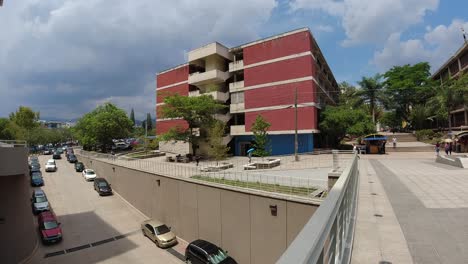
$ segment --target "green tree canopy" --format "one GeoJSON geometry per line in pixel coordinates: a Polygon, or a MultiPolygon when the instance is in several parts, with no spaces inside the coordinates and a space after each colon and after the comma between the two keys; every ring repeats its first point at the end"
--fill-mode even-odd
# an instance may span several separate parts
{"type": "Polygon", "coordinates": [[[98,145],[103,145],[105,150],[113,144],[112,139],[128,137],[132,130],[132,121],[127,116],[124,110],[121,109],[110,103],[106,103],[103,105],[99,106],[94,110],[86,114],[78,120],[77,124],[74,129],[75,132],[78,138],[84,147],[90,147],[98,145]]]}
{"type": "Polygon", "coordinates": [[[216,161],[218,165],[218,161],[225,159],[230,148],[223,143],[223,137],[225,134],[225,124],[222,122],[218,120],[214,120],[213,123],[208,132],[210,147],[209,151],[209,155],[213,157],[216,161]]]}
{"type": "Polygon", "coordinates": [[[253,144],[255,149],[252,154],[262,157],[268,156],[271,154],[270,145],[267,132],[271,124],[264,119],[261,115],[257,115],[256,119],[252,125],[251,130],[253,132],[254,136],[254,144],[253,144]]]}
{"type": "Polygon", "coordinates": [[[132,107],[130,115],[130,120],[132,121],[132,125],[135,126],[136,122],[135,124],[135,119],[134,110],[132,107]]]}
{"type": "Polygon", "coordinates": [[[12,125],[10,120],[6,118],[0,118],[0,139],[11,140],[15,139],[15,136],[12,130],[11,129],[11,125],[12,125]]]}
{"type": "Polygon", "coordinates": [[[375,126],[372,121],[370,116],[363,109],[351,109],[345,106],[327,106],[321,114],[321,121],[319,125],[321,131],[331,139],[333,140],[334,145],[338,144],[348,134],[358,136],[366,135],[375,131],[375,126]]]}
{"type": "Polygon", "coordinates": [[[153,127],[151,115],[150,113],[147,113],[146,119],[147,127],[148,130],[152,130],[153,127]]]}
{"type": "Polygon", "coordinates": [[[409,120],[411,108],[416,105],[425,103],[430,98],[434,95],[434,91],[432,88],[434,84],[430,79],[430,65],[426,62],[422,62],[413,65],[395,66],[389,70],[384,75],[385,79],[384,83],[385,91],[385,98],[384,103],[387,109],[394,109],[401,120],[409,120]]]}
{"type": "Polygon", "coordinates": [[[218,102],[210,95],[203,95],[195,97],[182,96],[178,94],[175,94],[164,98],[165,105],[161,108],[162,118],[181,118],[187,122],[188,128],[184,130],[180,128],[171,130],[170,133],[166,133],[163,138],[167,139],[175,139],[179,140],[182,139],[192,145],[192,151],[195,156],[198,146],[198,141],[200,137],[195,133],[194,129],[197,128],[202,129],[211,124],[213,120],[213,115],[226,106],[218,102]]]}
{"type": "Polygon", "coordinates": [[[341,91],[339,99],[339,104],[341,105],[345,105],[351,108],[359,108],[362,104],[362,100],[358,94],[358,89],[354,86],[346,82],[343,82],[339,84],[339,86],[341,91]]]}
{"type": "Polygon", "coordinates": [[[376,115],[377,105],[381,102],[383,97],[382,92],[383,85],[381,81],[381,75],[377,74],[373,77],[364,77],[357,83],[362,87],[356,91],[356,95],[361,98],[362,102],[368,104],[369,106],[370,113],[372,117],[372,120],[375,124],[376,120],[376,115]]]}
{"type": "Polygon", "coordinates": [[[20,106],[18,110],[15,112],[10,114],[10,120],[16,124],[20,127],[28,130],[39,126],[38,121],[40,116],[39,112],[34,112],[30,107],[20,106]]]}

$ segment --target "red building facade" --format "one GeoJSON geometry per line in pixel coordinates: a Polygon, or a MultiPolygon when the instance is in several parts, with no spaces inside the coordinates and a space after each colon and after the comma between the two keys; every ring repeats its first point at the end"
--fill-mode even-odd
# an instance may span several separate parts
{"type": "MultiPolygon", "coordinates": [[[[306,152],[313,151],[314,143],[314,134],[318,133],[318,114],[324,104],[335,104],[339,93],[338,86],[335,79],[310,31],[304,28],[228,49],[217,42],[195,50],[190,53],[188,63],[158,74],[157,79],[157,108],[161,106],[165,95],[175,93],[186,95],[199,88],[200,94],[204,93],[203,87],[211,82],[216,83],[220,93],[227,93],[230,99],[226,101],[230,108],[227,124],[231,128],[230,132],[232,149],[236,155],[244,155],[252,142],[251,125],[259,114],[272,124],[269,130],[272,154],[286,154],[294,152],[295,114],[294,104],[296,95],[298,106],[297,112],[298,116],[297,126],[299,137],[299,152],[306,152]]],[[[166,133],[170,127],[187,125],[181,120],[165,120],[157,109],[157,134],[166,133]]]]}

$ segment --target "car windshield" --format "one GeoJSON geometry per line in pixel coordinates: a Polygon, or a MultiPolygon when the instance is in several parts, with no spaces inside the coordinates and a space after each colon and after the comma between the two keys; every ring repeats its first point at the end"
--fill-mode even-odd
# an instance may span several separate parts
{"type": "Polygon", "coordinates": [[[217,253],[209,255],[208,260],[209,258],[210,263],[217,264],[228,258],[228,257],[227,253],[220,249],[219,249],[217,253]]]}
{"type": "Polygon", "coordinates": [[[58,225],[56,221],[46,221],[48,222],[44,222],[44,229],[49,230],[49,229],[53,229],[58,227],[58,225]]]}
{"type": "Polygon", "coordinates": [[[36,203],[38,203],[47,202],[47,198],[44,196],[38,196],[40,197],[36,197],[36,203]]]}
{"type": "Polygon", "coordinates": [[[99,183],[98,181],[98,186],[101,187],[106,187],[109,185],[105,182],[101,181],[99,183]]]}
{"type": "Polygon", "coordinates": [[[55,162],[51,161],[50,161],[46,164],[49,165],[55,165],[55,162]]]}
{"type": "Polygon", "coordinates": [[[39,174],[33,174],[32,177],[32,179],[37,180],[37,179],[41,179],[43,177],[39,174]]]}
{"type": "Polygon", "coordinates": [[[162,225],[160,226],[159,226],[155,228],[157,236],[158,235],[160,235],[170,232],[170,230],[166,225],[162,225]]]}
{"type": "Polygon", "coordinates": [[[94,175],[96,173],[93,171],[87,171],[86,174],[90,175],[94,175]]]}
{"type": "Polygon", "coordinates": [[[83,164],[81,163],[76,163],[76,166],[79,167],[83,166],[83,164]]]}

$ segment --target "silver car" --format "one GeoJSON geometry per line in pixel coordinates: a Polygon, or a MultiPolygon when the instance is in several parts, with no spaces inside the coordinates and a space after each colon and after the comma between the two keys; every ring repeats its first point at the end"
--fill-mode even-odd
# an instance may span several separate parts
{"type": "Polygon", "coordinates": [[[159,221],[150,219],[151,220],[144,221],[141,225],[142,232],[144,236],[146,236],[156,243],[157,247],[168,247],[177,244],[177,239],[175,235],[171,230],[171,228],[166,226],[166,225],[159,221]]]}
{"type": "Polygon", "coordinates": [[[47,198],[44,192],[45,191],[38,189],[40,190],[34,190],[34,192],[32,194],[31,203],[33,211],[34,214],[38,214],[41,212],[50,210],[50,206],[47,198]]]}

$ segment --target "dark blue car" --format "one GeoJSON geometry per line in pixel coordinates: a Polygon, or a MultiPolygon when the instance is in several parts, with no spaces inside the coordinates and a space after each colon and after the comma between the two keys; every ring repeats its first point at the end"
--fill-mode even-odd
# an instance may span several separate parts
{"type": "Polygon", "coordinates": [[[42,174],[37,172],[33,172],[31,176],[31,186],[35,187],[38,186],[43,186],[44,184],[43,177],[42,179],[42,174]]]}

